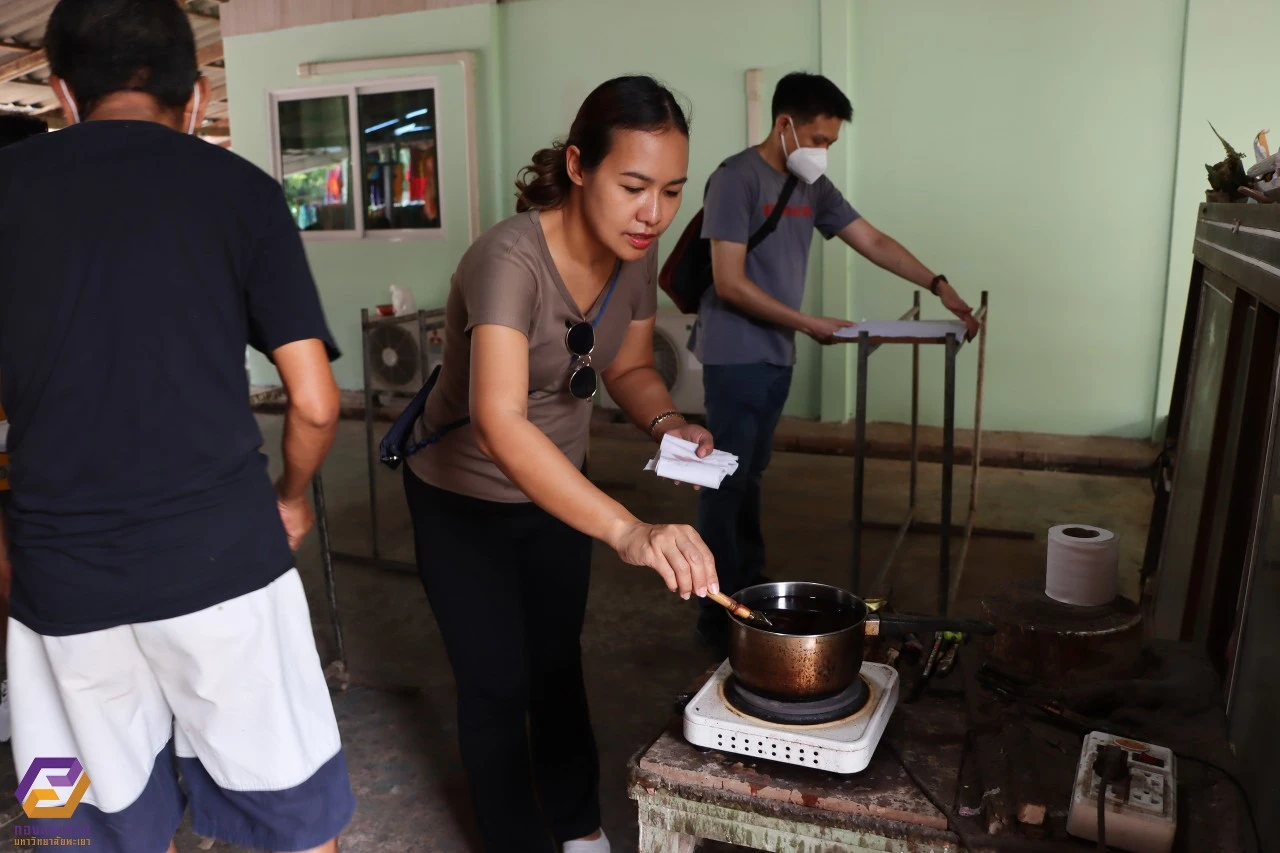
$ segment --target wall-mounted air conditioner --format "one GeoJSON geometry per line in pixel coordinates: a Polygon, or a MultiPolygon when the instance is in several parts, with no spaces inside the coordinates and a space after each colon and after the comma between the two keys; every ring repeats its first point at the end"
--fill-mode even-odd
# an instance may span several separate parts
{"type": "MultiPolygon", "coordinates": [[[[656,318],[653,346],[656,366],[671,393],[676,409],[687,414],[705,414],[702,378],[702,366],[686,346],[697,316],[673,311],[660,311],[656,318]]],[[[602,383],[597,399],[601,408],[617,410],[618,406],[609,396],[602,383]]]]}

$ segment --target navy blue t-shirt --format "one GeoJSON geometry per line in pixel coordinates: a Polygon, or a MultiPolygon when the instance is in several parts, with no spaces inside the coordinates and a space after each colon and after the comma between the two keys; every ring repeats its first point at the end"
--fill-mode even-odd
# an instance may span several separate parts
{"type": "Polygon", "coordinates": [[[246,343],[266,353],[294,341],[320,338],[337,357],[299,236],[278,183],[244,159],[210,144],[151,122],[91,121],[0,149],[0,400],[10,421],[12,616],[41,635],[66,635],[187,614],[263,587],[293,567],[249,398],[244,362],[246,343]]]}

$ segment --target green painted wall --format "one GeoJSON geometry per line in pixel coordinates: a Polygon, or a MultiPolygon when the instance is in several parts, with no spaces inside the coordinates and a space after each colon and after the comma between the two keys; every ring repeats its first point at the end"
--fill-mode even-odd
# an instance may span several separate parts
{"type": "Polygon", "coordinates": [[[1191,270],[1196,211],[1208,187],[1205,165],[1220,162],[1226,153],[1208,125],[1208,121],[1245,157],[1246,166],[1253,164],[1252,139],[1259,130],[1268,129],[1273,153],[1280,142],[1280,96],[1277,92],[1274,52],[1249,50],[1250,33],[1274,33],[1280,31],[1280,4],[1269,0],[1188,0],[1185,53],[1172,228],[1168,266],[1168,298],[1164,310],[1164,338],[1155,415],[1158,423],[1167,416],[1191,270]]]}
{"type": "MultiPolygon", "coordinates": [[[[910,5],[868,0],[732,0],[528,0],[329,24],[226,40],[236,150],[263,166],[269,165],[265,91],[299,86],[298,62],[467,49],[479,52],[482,226],[512,212],[512,181],[531,153],[566,132],[573,113],[589,89],[611,75],[640,71],[659,75],[692,105],[691,189],[666,245],[697,210],[705,177],[718,161],[747,145],[745,71],[763,69],[766,113],[773,82],[789,69],[821,70],[849,90],[857,114],[831,158],[831,174],[861,212],[950,278],[974,302],[984,287],[992,296],[985,421],[987,428],[1146,437],[1167,396],[1161,368],[1171,365],[1186,278],[1190,220],[1203,182],[1202,162],[1216,158],[1215,141],[1196,125],[1209,116],[1243,149],[1263,118],[1247,108],[1265,95],[1261,66],[1247,51],[1234,49],[1235,21],[1280,15],[1261,0],[1232,0],[1232,16],[1209,15],[1208,0],[1192,0],[1188,30],[1185,4],[1160,0],[1051,2],[918,0],[910,5]],[[1184,28],[1189,78],[1182,91],[1184,28]]],[[[466,239],[461,174],[450,174],[447,242],[310,244],[309,251],[331,321],[347,354],[337,369],[343,387],[360,385],[358,309],[385,300],[389,283],[412,285],[421,305],[440,305],[466,239]]],[[[912,289],[835,243],[815,244],[806,308],[855,318],[894,318],[909,305],[912,289]]],[[[821,347],[803,341],[789,414],[842,421],[853,413],[853,347],[821,347]]],[[[908,416],[909,355],[886,347],[873,360],[869,392],[871,417],[898,421],[908,416]]],[[[931,348],[925,358],[921,413],[928,422],[941,422],[941,353],[931,348]]],[[[959,356],[959,424],[970,423],[976,347],[959,356]]],[[[944,316],[936,301],[925,295],[926,317],[944,316]]],[[[456,82],[445,69],[446,98],[458,97],[456,82]]],[[[254,378],[270,380],[270,369],[259,359],[254,378]]]]}
{"type": "MultiPolygon", "coordinates": [[[[1161,336],[1183,14],[1182,4],[1161,0],[1059,2],[919,0],[908,5],[859,0],[854,11],[855,122],[850,136],[854,165],[852,198],[863,214],[949,278],[972,304],[985,287],[991,298],[984,427],[1060,433],[1147,436],[1150,426],[1161,336]]],[[[869,393],[873,415],[891,420],[909,419],[910,355],[904,348],[874,356],[869,393]]],[[[909,288],[860,258],[854,262],[856,317],[892,317],[910,306],[909,288]]],[[[941,422],[941,348],[930,347],[922,359],[922,417],[941,422]]],[[[958,424],[970,423],[977,347],[958,357],[958,424]]],[[[925,294],[925,317],[944,316],[937,300],[925,294]]]]}
{"type": "MultiPolygon", "coordinates": [[[[462,116],[462,71],[458,65],[411,67],[399,70],[298,78],[298,63],[467,50],[477,51],[477,125],[482,228],[497,221],[499,176],[503,174],[499,146],[499,57],[496,48],[497,6],[478,5],[298,28],[226,39],[228,88],[236,151],[270,172],[270,139],[267,92],[397,76],[438,75],[438,110],[442,117],[462,116]]],[[[307,250],[333,333],[345,356],[334,365],[339,384],[345,388],[362,388],[360,309],[390,301],[390,284],[411,287],[420,307],[443,305],[453,268],[468,244],[468,191],[464,167],[465,133],[460,118],[452,123],[440,122],[442,209],[447,239],[394,242],[364,240],[308,242],[307,250]]],[[[252,354],[251,372],[255,382],[276,382],[275,373],[265,358],[252,354]]]]}

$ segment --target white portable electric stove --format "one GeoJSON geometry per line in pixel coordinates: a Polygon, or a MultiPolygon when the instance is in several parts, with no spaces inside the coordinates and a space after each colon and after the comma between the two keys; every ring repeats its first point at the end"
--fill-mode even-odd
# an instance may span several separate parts
{"type": "Polygon", "coordinates": [[[822,702],[790,703],[762,699],[742,690],[733,679],[729,660],[725,661],[685,707],[683,729],[686,740],[697,746],[845,774],[856,773],[866,768],[885,730],[900,693],[897,669],[882,664],[863,662],[858,682],[842,695],[822,702]]]}

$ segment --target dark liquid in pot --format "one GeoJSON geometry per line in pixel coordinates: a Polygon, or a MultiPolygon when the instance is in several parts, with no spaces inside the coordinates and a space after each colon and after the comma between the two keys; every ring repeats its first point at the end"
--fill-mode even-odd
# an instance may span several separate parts
{"type": "Polygon", "coordinates": [[[789,596],[765,600],[752,608],[771,620],[773,632],[792,635],[806,635],[832,633],[852,626],[862,618],[860,609],[816,597],[789,596]]]}

